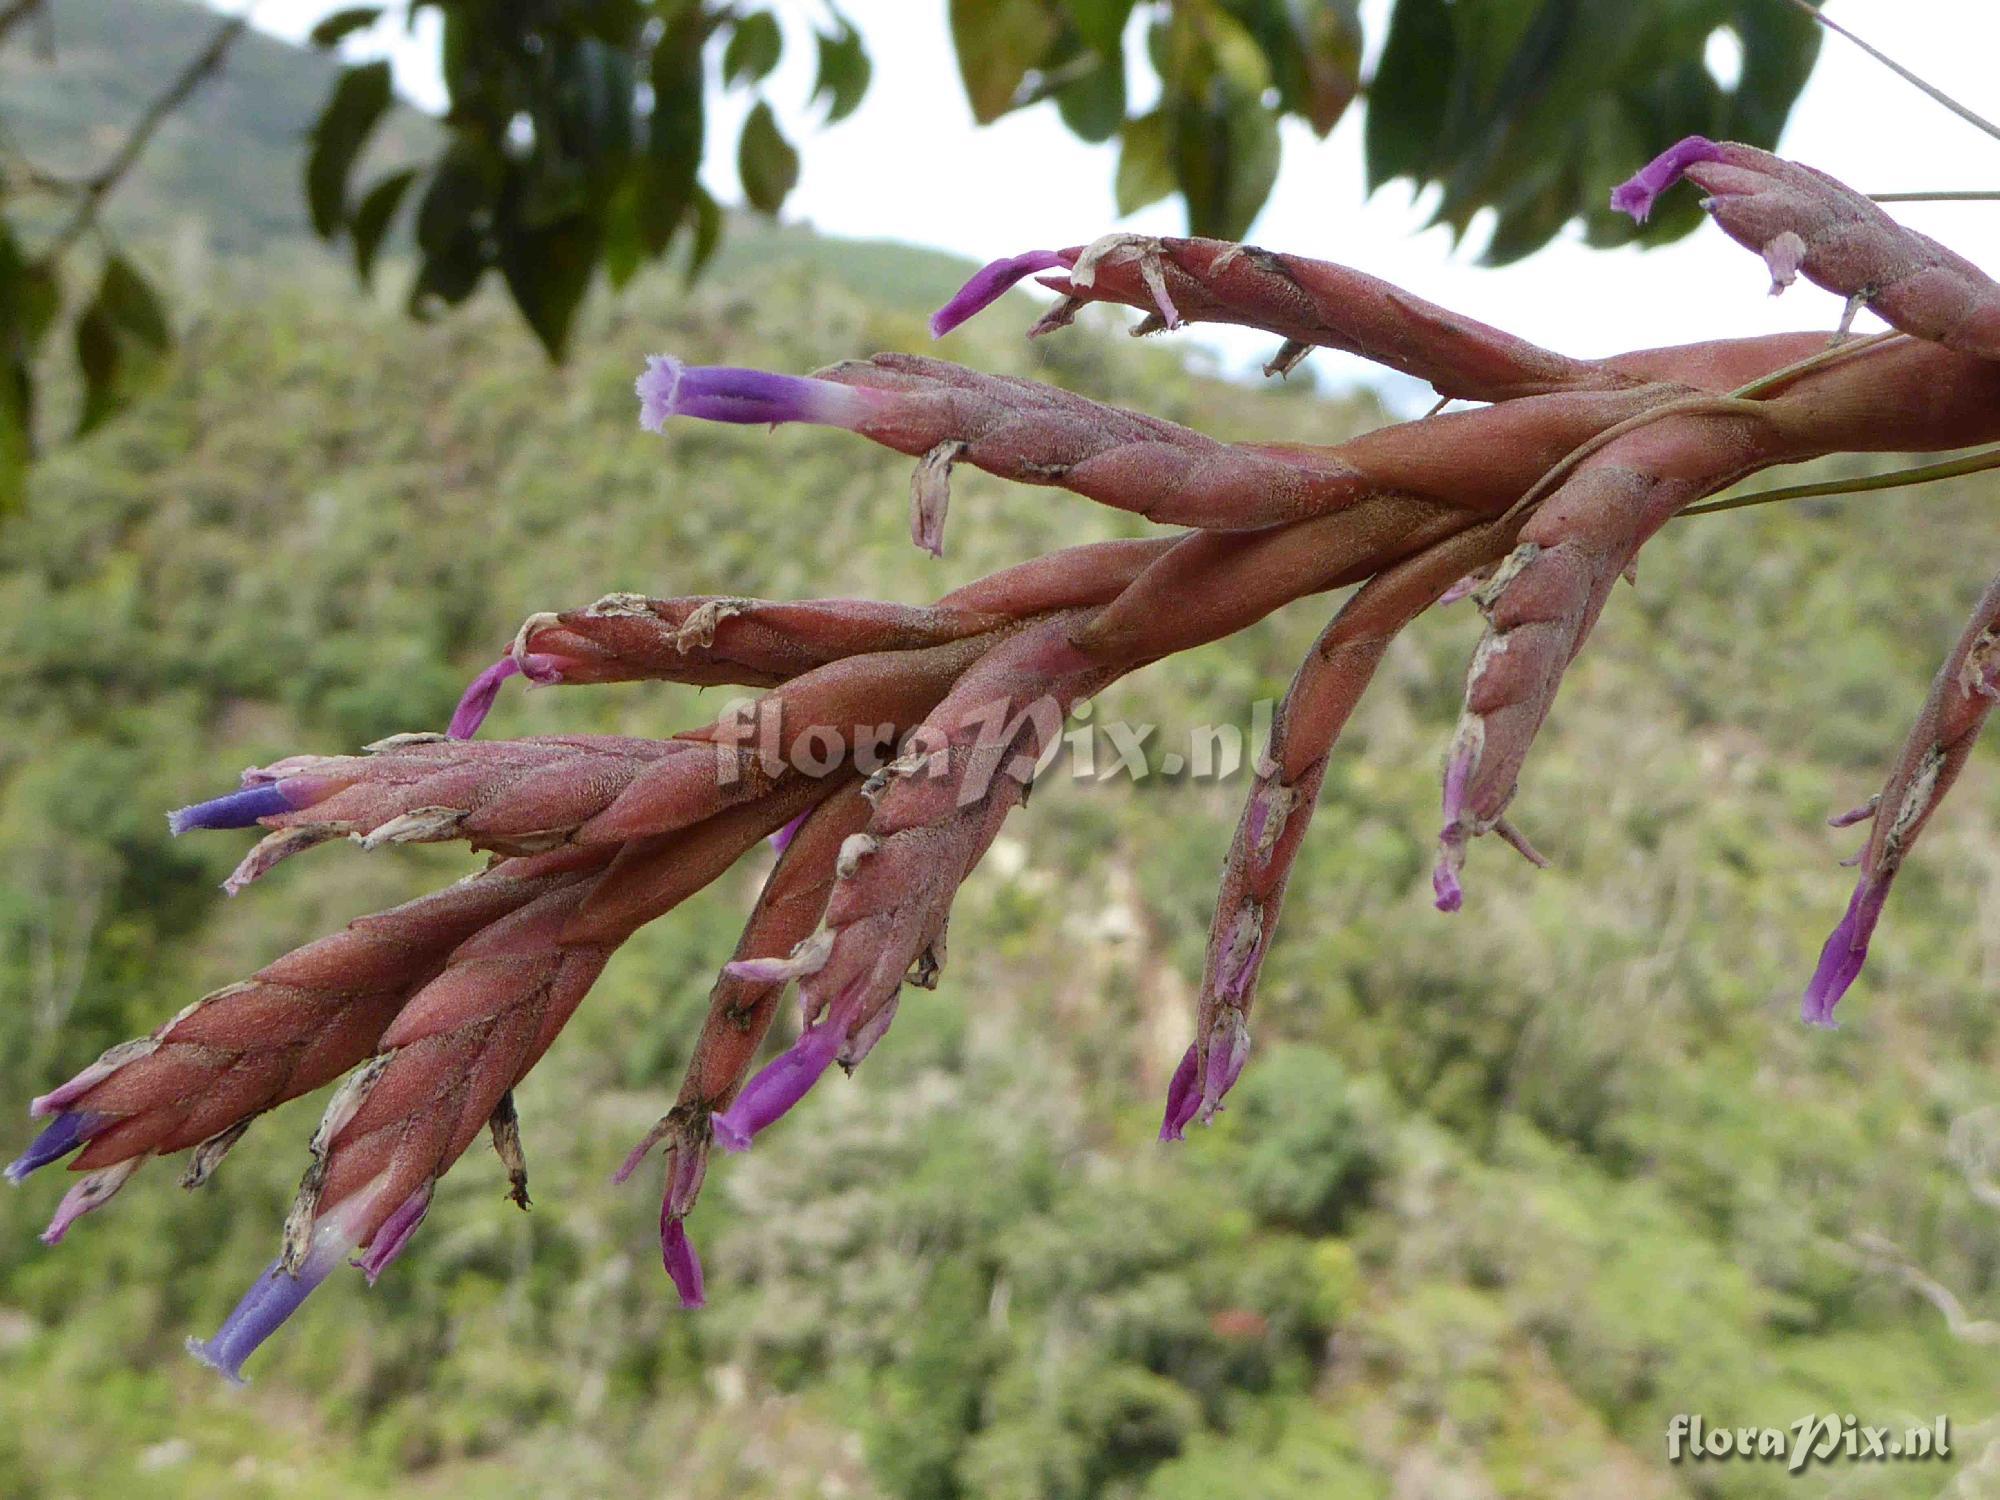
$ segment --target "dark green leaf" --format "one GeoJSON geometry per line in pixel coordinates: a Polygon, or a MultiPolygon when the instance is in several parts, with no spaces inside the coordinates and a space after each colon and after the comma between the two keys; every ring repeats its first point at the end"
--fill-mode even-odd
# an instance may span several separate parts
{"type": "Polygon", "coordinates": [[[738,167],[745,195],[751,206],[766,214],[775,215],[797,182],[800,164],[798,154],[780,132],[768,103],[760,100],[750,113],[739,140],[738,167]]]}
{"type": "Polygon", "coordinates": [[[1364,125],[1364,146],[1368,190],[1372,191],[1398,176],[1428,177],[1434,157],[1433,145],[1454,83],[1456,38],[1444,0],[1398,0],[1392,15],[1386,43],[1370,85],[1364,125]]]}
{"type": "Polygon", "coordinates": [[[1121,133],[1121,147],[1115,182],[1116,209],[1120,216],[1128,215],[1169,195],[1177,184],[1171,157],[1168,123],[1164,115],[1158,110],[1128,122],[1121,133]]]}
{"type": "Polygon", "coordinates": [[[684,216],[695,189],[704,149],[705,125],[702,62],[703,29],[697,11],[690,10],[669,24],[652,57],[653,106],[647,155],[632,209],[646,255],[662,254],[684,216]]]}
{"type": "Polygon", "coordinates": [[[723,215],[714,198],[704,189],[697,187],[689,205],[694,220],[685,280],[691,282],[701,274],[713,256],[721,238],[723,227],[723,215]]]}
{"type": "Polygon", "coordinates": [[[93,301],[77,319],[73,334],[78,365],[84,380],[83,402],[77,426],[79,436],[91,431],[116,411],[120,403],[119,380],[122,358],[116,328],[100,301],[93,301]]]}
{"type": "Polygon", "coordinates": [[[390,69],[386,60],[344,69],[312,131],[306,167],[306,191],[313,227],[321,237],[331,239],[341,231],[347,218],[347,185],[354,163],[392,101],[390,69]]]}
{"type": "Polygon", "coordinates": [[[476,218],[489,209],[498,195],[499,162],[490,150],[463,138],[454,144],[439,161],[419,205],[416,220],[416,237],[419,248],[427,255],[438,254],[476,230],[476,218]]]}
{"type": "Polygon", "coordinates": [[[1058,110],[1066,125],[1085,142],[1100,143],[1116,136],[1125,119],[1126,97],[1124,71],[1121,59],[1101,62],[1082,76],[1058,89],[1055,95],[1058,110]]]}
{"type": "Polygon", "coordinates": [[[163,309],[151,285],[123,256],[113,254],[106,259],[102,272],[98,301],[120,335],[132,339],[148,350],[161,353],[171,346],[172,339],[163,309]]]}
{"type": "Polygon", "coordinates": [[[1027,72],[1042,61],[1059,34],[1059,21],[1039,0],[950,0],[949,14],[953,40],[963,81],[976,121],[987,124],[1008,111],[1027,72]]]}
{"type": "Polygon", "coordinates": [[[561,360],[575,312],[587,291],[603,240],[595,221],[580,215],[553,223],[517,221],[506,215],[497,230],[497,262],[514,300],[552,360],[561,360]]]}
{"type": "Polygon", "coordinates": [[[383,8],[378,6],[358,6],[340,9],[328,15],[315,25],[309,34],[309,42],[315,48],[330,49],[349,35],[372,26],[383,15],[383,8]]]}
{"type": "Polygon", "coordinates": [[[364,195],[353,214],[350,230],[357,273],[364,283],[371,281],[375,260],[383,239],[397,209],[418,174],[412,167],[393,173],[381,179],[364,195]]]}
{"type": "Polygon", "coordinates": [[[1218,103],[1208,108],[1180,107],[1171,115],[1174,168],[1187,204],[1190,234],[1232,240],[1243,239],[1274,185],[1281,152],[1276,120],[1257,98],[1218,86],[1218,103]]]}
{"type": "Polygon", "coordinates": [[[850,114],[862,101],[871,80],[872,66],[858,31],[842,17],[837,33],[817,32],[819,68],[813,99],[828,99],[826,123],[835,123],[850,114]]]}
{"type": "Polygon", "coordinates": [[[755,11],[737,21],[723,56],[722,68],[724,84],[760,82],[772,72],[781,57],[783,42],[779,24],[768,11],[755,11]]]}
{"type": "Polygon", "coordinates": [[[1112,59],[1121,55],[1123,33],[1133,7],[1134,0],[1061,0],[1084,45],[1105,58],[1112,59]]]}

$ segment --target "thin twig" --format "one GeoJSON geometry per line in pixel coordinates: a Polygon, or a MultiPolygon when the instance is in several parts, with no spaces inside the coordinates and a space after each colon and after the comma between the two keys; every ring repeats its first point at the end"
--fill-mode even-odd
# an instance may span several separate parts
{"type": "Polygon", "coordinates": [[[1889,57],[1851,31],[1825,16],[1822,9],[1808,0],[1791,0],[1792,4],[1813,17],[1818,24],[1843,37],[1880,63],[1967,122],[1991,136],[2000,139],[2000,128],[1889,57]]]}
{"type": "Polygon", "coordinates": [[[51,243],[46,257],[57,260],[92,224],[104,200],[132,168],[166,118],[188,98],[205,78],[217,71],[247,26],[247,15],[227,20],[215,31],[202,51],[188,64],[170,86],[151,102],[123,143],[102,169],[83,182],[76,208],[51,243]]]}
{"type": "Polygon", "coordinates": [[[1716,513],[1791,500],[1900,488],[2000,468],[2000,447],[1938,463],[1896,470],[1879,475],[1825,481],[1758,491],[1751,494],[1696,504],[1679,513],[1682,517],[1716,513]]]}
{"type": "Polygon", "coordinates": [[[1940,191],[1919,191],[1876,193],[1865,195],[1877,203],[1965,202],[2000,201],[2000,190],[1944,190],[1940,191]]]}
{"type": "Polygon", "coordinates": [[[4,42],[6,37],[16,25],[28,19],[41,9],[46,0],[11,0],[10,4],[0,7],[0,42],[4,42]]]}

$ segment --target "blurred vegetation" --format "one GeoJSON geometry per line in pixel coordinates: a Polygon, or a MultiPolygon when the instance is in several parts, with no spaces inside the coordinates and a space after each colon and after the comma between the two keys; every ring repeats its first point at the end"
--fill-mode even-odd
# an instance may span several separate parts
{"type": "MultiPolygon", "coordinates": [[[[248,32],[249,10],[225,17],[188,0],[0,0],[0,47],[24,37],[0,68],[0,396],[0,514],[15,507],[33,454],[64,427],[37,408],[51,368],[81,376],[80,436],[131,401],[171,350],[171,321],[145,268],[122,253],[100,212],[151,150],[194,137],[176,118],[248,56],[238,112],[257,145],[239,189],[272,186],[271,126],[291,122],[286,143],[313,234],[348,251],[361,283],[371,286],[384,245],[407,247],[396,278],[411,316],[428,320],[496,282],[556,361],[593,284],[617,288],[672,253],[692,280],[710,262],[729,224],[703,173],[713,140],[710,100],[735,93],[748,101],[733,147],[746,207],[775,218],[798,182],[803,162],[772,104],[830,127],[860,107],[875,71],[863,35],[833,0],[801,6],[714,0],[424,0],[355,5],[323,0],[308,39],[346,62],[322,66],[248,32]],[[420,125],[397,102],[383,35],[432,25],[445,107],[420,125]],[[813,60],[811,92],[788,56],[813,60]],[[16,80],[33,101],[16,119],[16,80]]],[[[1365,90],[1369,188],[1399,178],[1440,188],[1434,216],[1462,236],[1483,211],[1493,220],[1482,253],[1494,265],[1531,253],[1580,218],[1590,244],[1658,243],[1690,231],[1700,212],[1682,197],[1641,227],[1606,206],[1609,189],[1667,143],[1696,132],[1770,147],[1813,67],[1821,38],[1806,10],[1761,0],[1396,0],[1367,18],[1384,32],[1374,73],[1364,80],[1361,0],[924,0],[943,5],[967,103],[977,123],[1049,103],[1080,142],[1119,144],[1114,196],[1120,215],[1178,195],[1190,234],[1243,239],[1277,182],[1287,119],[1325,138],[1365,90]]],[[[252,218],[270,228],[292,193],[266,193],[252,218]]]]}
{"type": "MultiPolygon", "coordinates": [[[[1186,1038],[1214,881],[1244,787],[1160,779],[1043,786],[961,897],[948,970],[852,1081],[833,1080],[748,1156],[719,1161],[695,1221],[713,1305],[681,1313],[658,1266],[653,1183],[606,1178],[665,1102],[761,870],[747,867],[629,945],[521,1095],[537,1207],[514,1211],[497,1162],[469,1153],[408,1253],[376,1289],[337,1276],[230,1391],[184,1356],[270,1255],[319,1101],[263,1120],[208,1187],[190,1196],[157,1164],[54,1252],[34,1242],[60,1182],[0,1197],[0,1496],[880,1498],[884,1500],[1436,1500],[1440,1497],[1929,1496],[1976,1476],[2000,1433],[2000,1364],[1864,1246],[1876,1235],[1978,1317],[2000,1305],[2000,1241],[1980,1149],[2000,1144],[1988,993],[2000,968],[2000,786],[1980,756],[1905,876],[1838,1033],[1802,1029],[1795,997],[1848,890],[1824,816],[1868,793],[1993,559],[1976,546],[1991,500],[1969,482],[1680,523],[1652,546],[1638,590],[1621,589],[1537,749],[1516,810],[1556,867],[1477,850],[1464,915],[1441,918],[1427,900],[1438,763],[1477,623],[1464,606],[1436,612],[1396,646],[1335,763],[1264,982],[1253,1065],[1219,1125],[1169,1152],[1152,1140],[1166,1077],[1186,1038]],[[1793,1479],[1776,1464],[1665,1464],[1668,1418],[1779,1425],[1825,1410],[1890,1424],[1954,1419],[1952,1464],[1837,1466],[1793,1479]]],[[[651,277],[585,307],[573,364],[555,372],[496,297],[421,330],[390,307],[357,309],[330,263],[185,260],[178,353],[153,395],[36,471],[28,509],[0,546],[0,1094],[17,1101],[298,942],[468,869],[459,852],[318,850],[229,903],[215,890],[242,838],[168,839],[161,811],[228,785],[241,765],[435,725],[524,614],[623,589],[924,598],[1037,550],[1136,528],[1075,498],[961,474],[943,563],[907,545],[904,462],[837,433],[635,427],[630,382],[645,352],[800,370],[868,349],[925,347],[920,316],[964,269],[923,251],[738,233],[696,293],[651,277]]],[[[1231,435],[1334,439],[1382,416],[1367,398],[1327,399],[1308,378],[1243,390],[1116,335],[1111,315],[1030,347],[1017,301],[944,346],[967,363],[1054,380],[1231,435]]],[[[1120,686],[1097,709],[1179,736],[1279,693],[1329,606],[1316,602],[1120,686]]],[[[505,696],[491,732],[668,732],[712,712],[716,695],[630,685],[505,696]]]]}

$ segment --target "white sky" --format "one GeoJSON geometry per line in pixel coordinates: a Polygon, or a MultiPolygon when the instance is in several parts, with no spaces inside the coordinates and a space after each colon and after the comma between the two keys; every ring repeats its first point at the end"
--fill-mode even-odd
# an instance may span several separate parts
{"type": "MultiPolygon", "coordinates": [[[[838,235],[906,239],[979,259],[1086,241],[1114,227],[1166,234],[1185,232],[1176,199],[1118,221],[1111,197],[1116,145],[1087,146],[1066,132],[1050,103],[977,128],[970,118],[947,35],[945,0],[846,0],[874,60],[873,86],[856,114],[824,131],[806,105],[815,73],[811,0],[776,0],[787,29],[787,57],[765,87],[805,166],[784,215],[838,235]]],[[[1483,269],[1441,229],[1418,232],[1427,217],[1400,183],[1364,199],[1359,107],[1323,143],[1288,123],[1281,178],[1252,235],[1262,245],[1352,264],[1447,306],[1573,354],[1596,355],[1639,346],[1834,324],[1838,300],[1803,283],[1772,299],[1762,264],[1710,226],[1661,251],[1598,251],[1564,240],[1504,270],[1483,269]]],[[[1783,153],[1831,172],[1864,191],[2000,187],[2000,145],[1832,35],[1780,146],[1783,153]]],[[[1990,117],[2000,112],[1990,61],[2000,53],[2000,7],[1991,0],[1831,0],[1828,13],[1922,76],[1990,117]]],[[[414,37],[386,24],[349,47],[357,55],[392,55],[404,95],[425,108],[443,102],[436,60],[436,12],[426,11],[414,37]]],[[[1897,216],[1986,265],[2000,265],[2000,204],[1898,205],[1897,216]]],[[[738,197],[733,148],[747,98],[712,95],[706,183],[724,199],[738,197]]],[[[336,0],[262,0],[253,18],[272,33],[299,39],[336,0]]],[[[1271,340],[1242,331],[1205,329],[1191,335],[1235,369],[1262,360],[1271,340]]],[[[1362,363],[1323,352],[1313,357],[1322,377],[1365,376],[1362,363]]],[[[1389,0],[1363,0],[1371,46],[1379,47],[1389,0]]]]}

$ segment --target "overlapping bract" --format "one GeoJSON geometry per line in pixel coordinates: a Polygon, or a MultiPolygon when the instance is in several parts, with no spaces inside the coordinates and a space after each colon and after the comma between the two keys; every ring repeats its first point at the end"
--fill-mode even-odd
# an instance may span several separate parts
{"type": "MultiPolygon", "coordinates": [[[[56,1212],[47,1239],[111,1197],[149,1155],[192,1149],[187,1181],[202,1181],[259,1112],[349,1073],[325,1111],[279,1256],[200,1355],[230,1376],[346,1254],[377,1275],[422,1223],[438,1178],[487,1130],[523,1207],[527,1168],[513,1096],[621,943],[769,839],[780,851],[734,956],[722,971],[678,1096],[618,1175],[663,1147],[662,1263],[689,1306],[705,1299],[703,1268],[686,1228],[716,1145],[744,1150],[835,1066],[858,1066],[891,1026],[903,988],[936,984],[953,900],[1082,702],[1149,662],[1234,633],[1302,596],[1359,583],[1297,671],[1226,859],[1192,1040],[1169,1089],[1161,1137],[1213,1116],[1247,1062],[1256,985],[1335,742],[1396,633],[1439,599],[1473,595],[1485,620],[1445,764],[1436,904],[1457,911],[1471,842],[1492,831],[1540,861],[1506,811],[1567,668],[1646,541],[1690,504],[1763,467],[1841,451],[1954,448],[2000,435],[2000,287],[1828,177],[1743,146],[1692,139],[1645,168],[1613,201],[1639,217],[1683,175],[1703,186],[1718,222],[1765,258],[1775,291],[1801,276],[1877,310],[1900,334],[1841,343],[1819,334],[1718,341],[1586,361],[1554,354],[1341,266],[1213,241],[1117,237],[995,261],[936,317],[942,335],[1032,274],[1063,296],[1033,332],[1058,329],[1087,301],[1121,301],[1147,314],[1137,332],[1208,319],[1259,328],[1282,340],[1269,368],[1288,370],[1314,346],[1357,352],[1483,406],[1387,427],[1340,445],[1235,444],[1040,384],[892,354],[799,377],[654,359],[638,382],[642,419],[839,425],[914,458],[912,538],[938,552],[957,462],[1189,529],[1156,538],[1072,547],[1000,572],[926,605],[613,594],[581,608],[535,615],[468,691],[446,735],[402,735],[354,756],[299,756],[247,773],[240,789],[174,814],[175,831],[261,825],[267,833],[228,883],[234,891],[313,843],[465,840],[495,862],[451,889],[353,924],[203,1001],[34,1102],[49,1124],[11,1169],[14,1179],[72,1153],[82,1175],[56,1212]],[[471,738],[514,675],[547,685],[646,680],[765,689],[747,708],[668,741],[577,736],[480,742],[471,738]],[[752,1073],[790,984],[803,1009],[798,1037],[752,1073]]],[[[1880,797],[1853,902],[1807,991],[1807,1018],[1824,1022],[1858,970],[1893,877],[1961,766],[1997,692],[2000,584],[1994,585],[1943,669],[1880,797]]]]}

